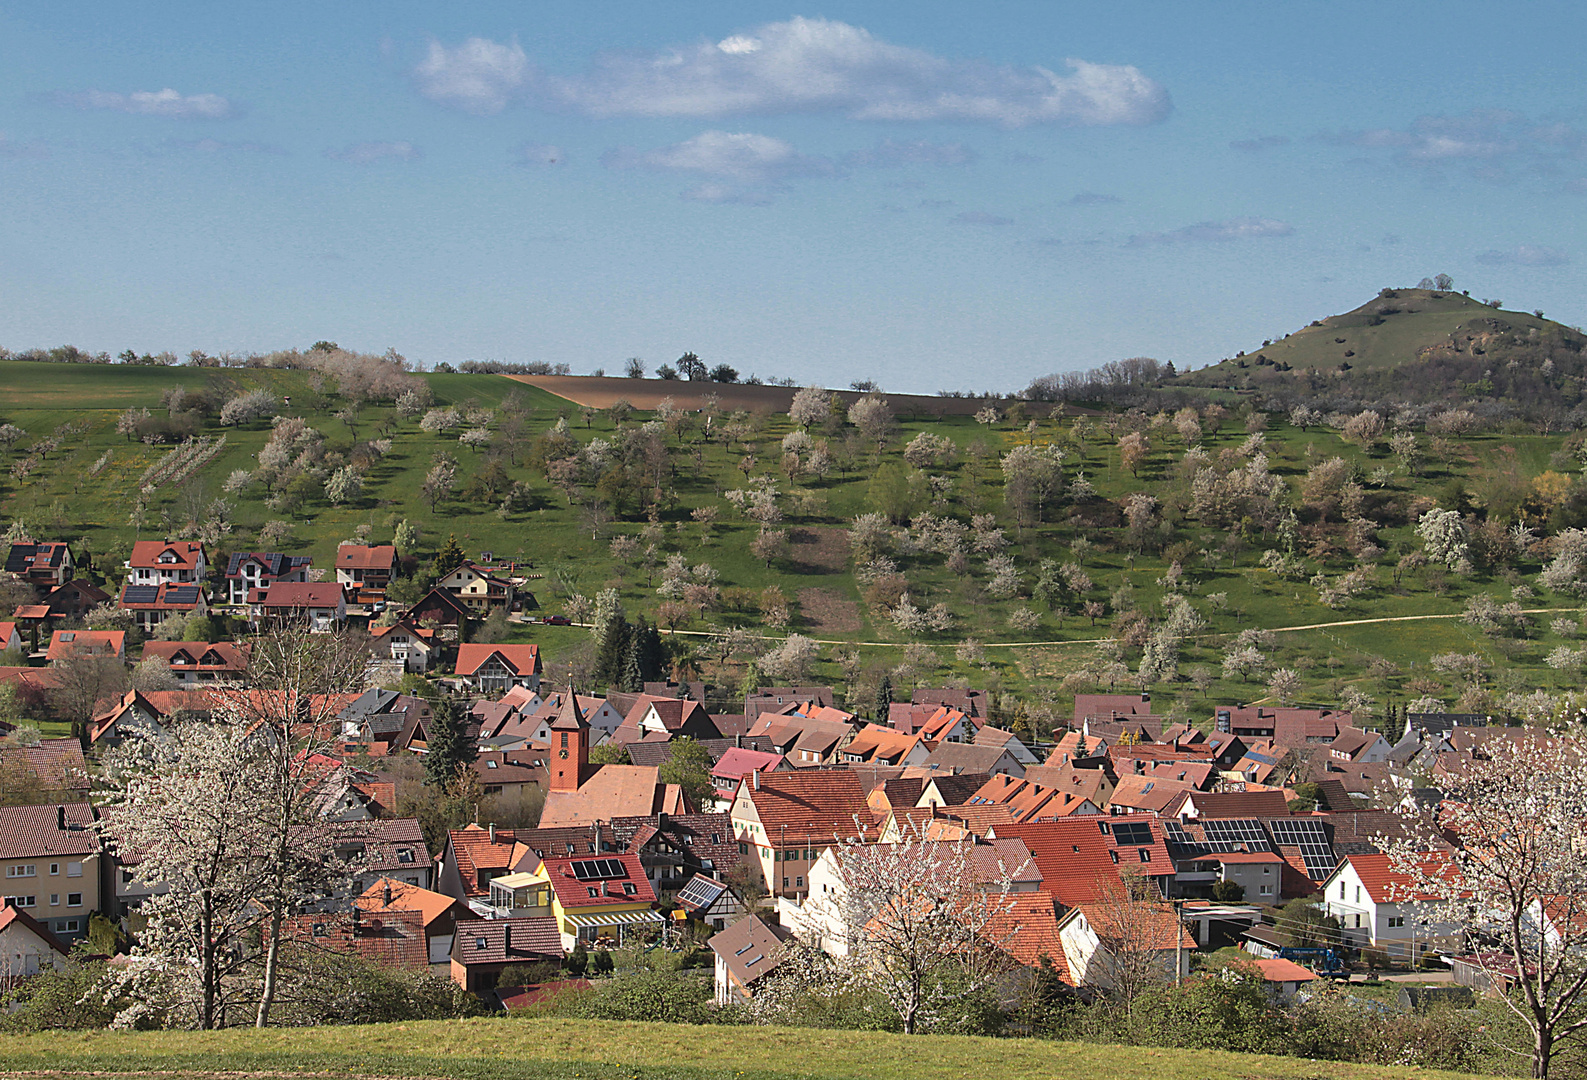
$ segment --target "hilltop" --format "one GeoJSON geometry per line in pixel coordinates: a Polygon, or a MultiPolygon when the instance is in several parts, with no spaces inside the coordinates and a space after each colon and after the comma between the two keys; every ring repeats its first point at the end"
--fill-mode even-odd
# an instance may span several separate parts
{"type": "MultiPolygon", "coordinates": [[[[1350,311],[1314,321],[1306,327],[1211,366],[1170,380],[1168,385],[1267,391],[1290,394],[1346,389],[1359,392],[1386,391],[1397,399],[1430,400],[1443,395],[1503,395],[1506,388],[1483,375],[1521,365],[1541,385],[1551,387],[1568,407],[1580,400],[1587,362],[1583,352],[1587,337],[1579,330],[1545,318],[1541,312],[1510,311],[1458,292],[1412,288],[1383,290],[1380,295],[1350,311]]],[[[1499,380],[1520,388],[1521,379],[1499,380]]]]}

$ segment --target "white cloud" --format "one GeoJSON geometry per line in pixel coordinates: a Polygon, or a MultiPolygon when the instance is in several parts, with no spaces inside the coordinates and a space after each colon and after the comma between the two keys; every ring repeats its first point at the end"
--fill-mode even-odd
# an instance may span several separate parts
{"type": "Polygon", "coordinates": [[[559,165],[566,161],[566,156],[560,148],[554,145],[533,143],[524,143],[517,148],[514,155],[515,163],[528,167],[546,167],[559,165]]]}
{"type": "Polygon", "coordinates": [[[1477,178],[1498,181],[1509,179],[1505,166],[1519,163],[1546,171],[1556,164],[1576,160],[1587,154],[1587,134],[1563,123],[1536,124],[1522,114],[1507,110],[1479,109],[1456,115],[1424,115],[1405,127],[1334,133],[1321,136],[1322,140],[1340,145],[1390,152],[1391,159],[1398,165],[1436,171],[1461,166],[1477,178]]]}
{"type": "Polygon", "coordinates": [[[474,36],[451,50],[432,40],[425,59],[414,69],[413,76],[421,93],[433,100],[479,114],[499,113],[531,77],[531,65],[517,41],[505,45],[474,36]]]}
{"type": "Polygon", "coordinates": [[[1164,87],[1131,66],[1064,60],[1065,75],[1041,66],[1022,67],[942,58],[926,51],[881,41],[862,28],[835,21],[802,17],[758,27],[754,32],[652,53],[598,54],[587,73],[570,77],[550,75],[534,67],[516,42],[507,45],[475,37],[452,49],[434,41],[413,74],[421,94],[473,112],[498,112],[513,98],[545,108],[599,117],[637,116],[702,118],[798,112],[840,112],[858,119],[985,122],[1010,127],[1047,123],[1071,125],[1144,124],[1164,119],[1172,107],[1164,87]]]}
{"type": "Polygon", "coordinates": [[[1492,265],[1512,265],[1532,267],[1557,267],[1569,264],[1571,260],[1568,254],[1555,248],[1522,244],[1507,250],[1490,249],[1475,256],[1477,262],[1492,265]]]}
{"type": "Polygon", "coordinates": [[[1284,222],[1271,219],[1244,217],[1219,221],[1198,223],[1167,232],[1139,234],[1132,236],[1129,241],[1130,246],[1190,243],[1216,243],[1255,238],[1289,236],[1293,231],[1293,227],[1284,222]]]}
{"type": "Polygon", "coordinates": [[[372,141],[352,144],[339,150],[327,151],[326,156],[332,159],[362,165],[372,164],[383,161],[412,161],[422,158],[422,152],[409,141],[372,141]]]}
{"type": "Polygon", "coordinates": [[[902,142],[887,138],[872,148],[849,152],[843,159],[845,164],[854,167],[891,168],[913,165],[929,165],[948,166],[969,164],[977,158],[975,152],[962,144],[934,144],[923,140],[902,142]]]}
{"type": "Polygon", "coordinates": [[[830,176],[838,172],[833,163],[826,158],[801,155],[785,140],[763,135],[710,130],[683,142],[646,151],[623,148],[610,151],[601,159],[608,168],[692,173],[750,183],[774,183],[797,176],[830,176]]]}
{"type": "Polygon", "coordinates": [[[237,114],[237,107],[225,97],[213,94],[184,95],[173,89],[167,88],[159,91],[141,91],[128,94],[96,90],[57,93],[51,97],[55,104],[82,110],[104,110],[174,119],[191,119],[210,120],[231,118],[237,114]]]}

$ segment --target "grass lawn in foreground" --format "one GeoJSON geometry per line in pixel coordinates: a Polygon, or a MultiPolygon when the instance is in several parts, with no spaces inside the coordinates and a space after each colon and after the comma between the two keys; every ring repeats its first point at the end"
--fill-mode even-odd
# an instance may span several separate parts
{"type": "Polygon", "coordinates": [[[244,1072],[254,1075],[328,1074],[484,1078],[491,1080],[574,1078],[578,1080],[794,1078],[856,1078],[882,1080],[979,1076],[1004,1080],[1069,1077],[1097,1080],[1193,1080],[1214,1077],[1254,1080],[1328,1080],[1356,1077],[1453,1077],[1461,1074],[1204,1051],[1139,1048],[1043,1041],[754,1027],[700,1027],[562,1019],[492,1019],[257,1031],[243,1029],[212,1033],[64,1032],[0,1038],[0,1073],[41,1070],[54,1075],[152,1073],[185,1078],[244,1072]]]}

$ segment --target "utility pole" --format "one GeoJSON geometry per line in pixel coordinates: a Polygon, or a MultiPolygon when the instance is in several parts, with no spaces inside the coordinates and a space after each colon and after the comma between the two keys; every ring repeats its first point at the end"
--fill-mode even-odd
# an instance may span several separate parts
{"type": "Polygon", "coordinates": [[[1183,951],[1182,943],[1184,934],[1182,919],[1182,911],[1183,899],[1176,899],[1171,901],[1174,914],[1175,952],[1176,967],[1175,972],[1175,982],[1176,986],[1182,983],[1183,951]]]}

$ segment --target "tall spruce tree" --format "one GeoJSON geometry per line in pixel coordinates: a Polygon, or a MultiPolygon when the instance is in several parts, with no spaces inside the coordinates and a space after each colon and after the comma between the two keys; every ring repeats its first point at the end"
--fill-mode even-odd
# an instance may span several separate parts
{"type": "Polygon", "coordinates": [[[666,669],[666,652],[659,632],[655,625],[642,617],[635,629],[635,634],[641,679],[648,682],[660,681],[666,669]]]}
{"type": "Polygon", "coordinates": [[[473,764],[478,754],[476,738],[467,731],[465,714],[454,698],[444,695],[435,702],[433,716],[427,732],[427,750],[424,760],[427,782],[449,792],[455,788],[460,769],[473,764]]]}
{"type": "Polygon", "coordinates": [[[878,686],[875,703],[875,722],[882,724],[888,723],[893,694],[893,688],[889,674],[884,673],[878,686]]]}
{"type": "Polygon", "coordinates": [[[633,630],[622,615],[618,613],[606,621],[597,640],[597,652],[593,676],[596,690],[621,685],[625,672],[625,663],[633,630]]]}

